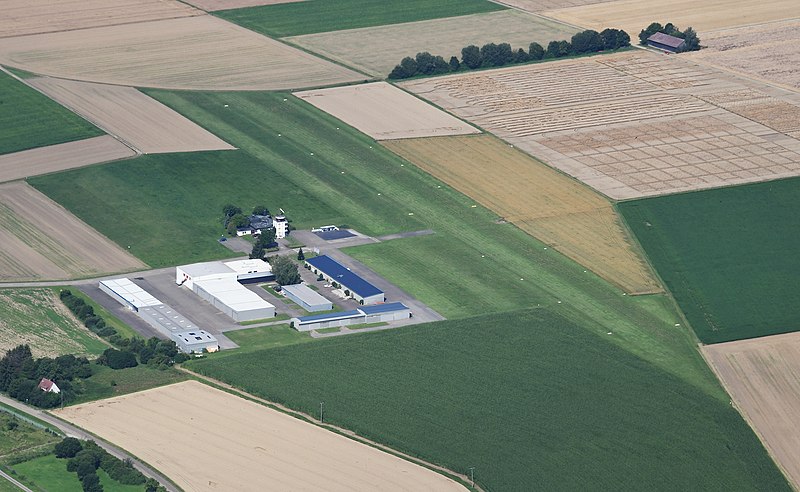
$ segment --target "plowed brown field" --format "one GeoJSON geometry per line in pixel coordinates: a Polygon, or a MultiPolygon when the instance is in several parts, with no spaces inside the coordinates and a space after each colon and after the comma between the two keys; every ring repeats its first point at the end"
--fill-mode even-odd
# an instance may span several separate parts
{"type": "Polygon", "coordinates": [[[797,489],[800,484],[800,397],[800,332],[740,341],[702,346],[706,357],[738,407],[742,411],[779,465],[797,489]]]}
{"type": "Polygon", "coordinates": [[[425,468],[288,415],[195,381],[188,381],[141,392],[66,408],[57,412],[60,417],[80,426],[121,447],[152,464],[185,490],[253,491],[272,490],[380,491],[463,491],[467,490],[454,481],[425,468]]]}
{"type": "Polygon", "coordinates": [[[589,188],[537,161],[492,136],[465,136],[402,140],[381,142],[389,149],[484,205],[515,225],[630,293],[642,294],[662,291],[659,284],[623,226],[610,202],[589,188]]]}
{"type": "Polygon", "coordinates": [[[0,279],[7,281],[37,279],[61,279],[92,276],[107,273],[145,269],[146,265],[103,236],[63,208],[24,182],[13,182],[0,185],[0,279]]]}

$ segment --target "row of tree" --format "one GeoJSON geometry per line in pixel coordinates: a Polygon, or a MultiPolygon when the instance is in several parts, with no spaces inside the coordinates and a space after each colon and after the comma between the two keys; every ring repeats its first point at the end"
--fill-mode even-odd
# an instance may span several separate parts
{"type": "Polygon", "coordinates": [[[68,471],[76,473],[81,483],[84,492],[103,492],[103,487],[97,474],[97,469],[102,469],[114,480],[124,485],[143,485],[146,492],[160,492],[165,490],[155,479],[145,477],[129,460],[123,461],[111,455],[93,441],[82,442],[76,438],[67,437],[55,445],[54,451],[57,458],[67,460],[66,467],[68,471]]]}
{"type": "Polygon", "coordinates": [[[25,344],[9,349],[0,360],[0,391],[5,392],[11,397],[20,401],[24,401],[41,408],[54,408],[62,402],[62,397],[66,403],[75,395],[71,384],[72,380],[89,378],[92,373],[89,361],[85,358],[71,355],[64,355],[54,358],[45,357],[39,358],[34,358],[29,346],[25,344]],[[61,390],[61,394],[46,392],[38,388],[42,377],[56,381],[61,390]]]}
{"type": "Polygon", "coordinates": [[[424,52],[418,53],[414,58],[406,57],[389,74],[388,79],[403,79],[419,75],[434,75],[481,68],[495,67],[563,57],[618,49],[630,46],[630,37],[625,31],[616,29],[606,29],[601,32],[588,30],[575,34],[570,41],[551,41],[546,48],[535,42],[530,44],[527,52],[522,48],[514,50],[509,43],[488,43],[481,47],[473,45],[464,47],[461,51],[461,60],[454,56],[447,62],[443,57],[424,52]]]}
{"type": "Polygon", "coordinates": [[[655,33],[662,33],[682,39],[685,43],[684,48],[680,51],[695,51],[700,49],[700,41],[696,33],[691,26],[682,31],[678,27],[671,23],[662,26],[660,23],[654,22],[640,32],[639,39],[641,45],[647,45],[647,39],[655,33]]]}

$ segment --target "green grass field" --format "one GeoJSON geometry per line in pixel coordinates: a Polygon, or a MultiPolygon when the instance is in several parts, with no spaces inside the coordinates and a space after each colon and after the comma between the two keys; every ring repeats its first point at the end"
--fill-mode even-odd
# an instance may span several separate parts
{"type": "Polygon", "coordinates": [[[706,344],[800,330],[800,291],[797,287],[797,279],[800,274],[800,258],[797,254],[797,245],[800,241],[800,217],[797,213],[800,202],[800,179],[786,180],[620,203],[619,207],[659,273],[675,297],[698,336],[706,344]]]}
{"type": "Polygon", "coordinates": [[[216,12],[213,14],[260,33],[275,37],[282,37],[418,21],[503,10],[507,7],[484,0],[309,0],[301,2],[263,6],[216,12]]]}
{"type": "Polygon", "coordinates": [[[0,154],[4,154],[96,136],[104,134],[99,129],[40,93],[16,80],[7,74],[0,72],[0,154]]]}
{"type": "Polygon", "coordinates": [[[450,318],[517,309],[528,306],[551,306],[597,333],[615,332],[614,342],[722,398],[727,398],[695,349],[690,332],[673,326],[681,318],[665,296],[628,297],[598,277],[509,224],[496,224],[496,215],[378,145],[375,141],[291,95],[278,93],[170,92],[150,90],[146,92],[238,147],[239,151],[152,156],[29,179],[32,184],[121,245],[131,245],[131,250],[150,265],[162,266],[221,257],[226,251],[216,243],[221,206],[229,200],[248,208],[263,201],[272,209],[284,208],[296,227],[303,228],[328,223],[347,224],[371,236],[433,228],[435,235],[360,247],[352,252],[384,276],[450,318]],[[172,224],[184,232],[176,235],[172,224]]]}
{"type": "Polygon", "coordinates": [[[788,490],[788,485],[751,430],[727,401],[714,398],[611,343],[613,336],[595,334],[545,310],[530,310],[317,341],[313,343],[188,362],[190,368],[312,415],[318,414],[320,400],[325,402],[326,420],[462,473],[474,465],[477,482],[488,490],[582,490],[589,484],[596,490],[788,490]]]}
{"type": "Polygon", "coordinates": [[[188,376],[184,373],[172,368],[163,370],[144,365],[140,365],[135,367],[115,370],[105,366],[92,364],[92,377],[80,382],[83,392],[70,402],[71,405],[119,396],[156,387],[175,383],[186,380],[188,376]]]}
{"type": "MultiPolygon", "coordinates": [[[[18,464],[12,467],[17,474],[16,478],[22,482],[33,485],[39,489],[50,492],[79,492],[83,490],[76,473],[67,471],[66,466],[66,460],[57,458],[51,454],[18,464]],[[24,480],[19,478],[24,475],[24,480]]],[[[104,470],[98,468],[97,473],[104,491],[113,492],[140,492],[144,491],[144,486],[124,485],[110,478],[104,470]]]]}
{"type": "Polygon", "coordinates": [[[8,413],[0,410],[0,461],[4,461],[13,455],[50,444],[54,444],[61,439],[57,436],[47,432],[19,419],[8,413]],[[16,422],[17,427],[13,429],[8,429],[8,425],[11,421],[16,422]]]}

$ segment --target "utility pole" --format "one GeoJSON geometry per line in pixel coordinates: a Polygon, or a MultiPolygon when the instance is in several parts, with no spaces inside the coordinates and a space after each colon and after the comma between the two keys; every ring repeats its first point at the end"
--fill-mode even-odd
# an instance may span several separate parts
{"type": "Polygon", "coordinates": [[[470,473],[471,485],[473,489],[475,488],[474,473],[475,467],[473,466],[474,467],[469,467],[470,473]]]}
{"type": "Polygon", "coordinates": [[[323,423],[324,419],[323,408],[324,410],[324,402],[321,401],[320,404],[320,423],[323,423]]]}

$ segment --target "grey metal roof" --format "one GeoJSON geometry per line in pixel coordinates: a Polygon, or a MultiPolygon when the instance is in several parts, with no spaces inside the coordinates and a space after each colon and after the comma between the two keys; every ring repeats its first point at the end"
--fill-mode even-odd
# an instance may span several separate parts
{"type": "Polygon", "coordinates": [[[311,289],[306,285],[302,284],[296,284],[294,285],[286,285],[282,286],[283,290],[299,299],[309,305],[330,304],[332,302],[315,291],[311,289]]]}
{"type": "Polygon", "coordinates": [[[391,302],[393,303],[388,303],[365,306],[359,308],[360,311],[367,315],[406,310],[410,309],[401,302],[391,302]]]}
{"type": "Polygon", "coordinates": [[[673,36],[658,32],[652,35],[648,38],[648,42],[653,42],[667,46],[672,48],[677,49],[685,42],[683,39],[673,36]]]}

